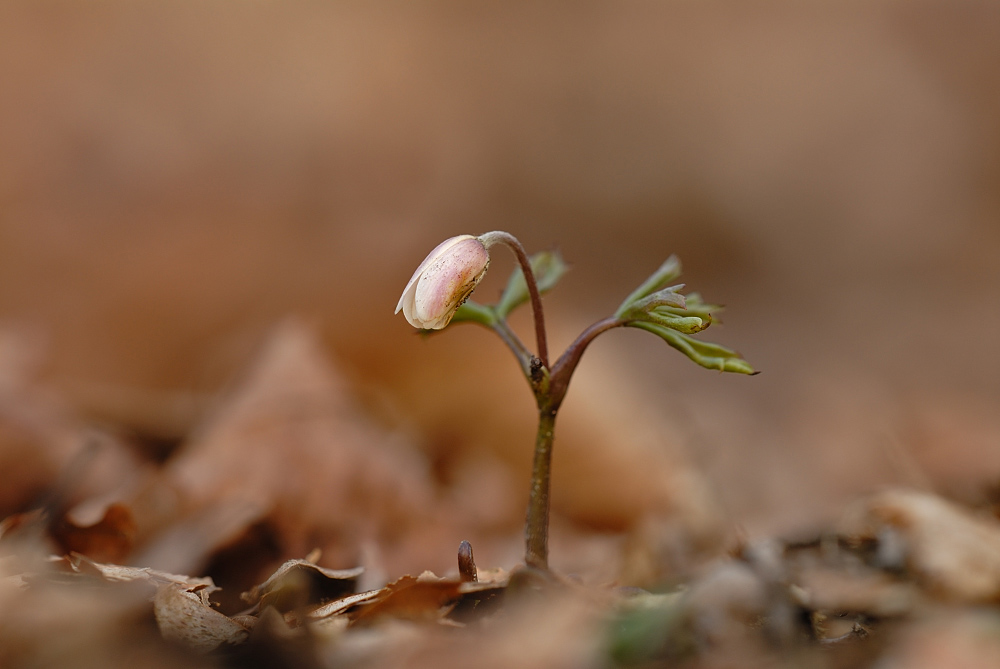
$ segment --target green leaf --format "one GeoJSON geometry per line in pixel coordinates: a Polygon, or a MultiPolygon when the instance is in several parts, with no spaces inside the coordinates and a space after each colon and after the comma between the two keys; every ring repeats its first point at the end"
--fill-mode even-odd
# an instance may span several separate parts
{"type": "Polygon", "coordinates": [[[492,327],[497,320],[492,308],[488,306],[480,304],[472,300],[468,300],[460,306],[453,316],[449,324],[465,322],[474,322],[479,323],[488,327],[492,327]]]}
{"type": "MultiPolygon", "coordinates": [[[[558,251],[543,251],[532,255],[529,259],[539,292],[544,293],[553,288],[568,268],[558,251]]],[[[526,281],[521,268],[517,267],[512,273],[499,302],[492,308],[497,318],[503,320],[516,308],[530,299],[526,281]]]]}
{"type": "Polygon", "coordinates": [[[729,372],[748,374],[757,374],[752,366],[736,352],[717,344],[701,341],[690,336],[661,325],[645,321],[631,321],[627,325],[646,330],[660,337],[670,345],[683,353],[694,362],[706,368],[729,372]]]}
{"type": "Polygon", "coordinates": [[[673,286],[657,291],[645,297],[619,307],[615,317],[621,320],[643,319],[646,314],[652,311],[669,308],[666,312],[684,316],[686,301],[685,296],[678,292],[685,284],[678,284],[673,286]]]}
{"type": "Polygon", "coordinates": [[[715,321],[714,315],[724,309],[721,305],[705,303],[702,299],[700,293],[694,292],[686,295],[686,304],[683,309],[679,309],[666,307],[660,310],[665,310],[680,316],[697,316],[704,319],[715,321]]]}
{"type": "Polygon", "coordinates": [[[662,309],[654,309],[647,312],[639,314],[628,320],[633,321],[643,321],[658,325],[688,334],[694,334],[707,328],[712,323],[711,319],[704,319],[694,316],[680,316],[662,309]]]}
{"type": "Polygon", "coordinates": [[[657,307],[671,307],[679,309],[686,309],[687,300],[685,296],[678,291],[683,288],[685,284],[677,284],[655,292],[644,298],[632,302],[629,311],[638,310],[646,310],[657,307]]]}
{"type": "Polygon", "coordinates": [[[616,316],[619,316],[630,308],[636,302],[666,288],[673,281],[681,275],[681,264],[676,255],[671,255],[650,277],[624,300],[616,312],[616,316]]]}

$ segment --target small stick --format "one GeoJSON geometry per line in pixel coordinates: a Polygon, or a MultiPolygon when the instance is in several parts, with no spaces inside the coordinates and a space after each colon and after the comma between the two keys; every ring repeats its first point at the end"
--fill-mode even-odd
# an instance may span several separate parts
{"type": "Polygon", "coordinates": [[[469,541],[463,540],[460,544],[458,551],[458,564],[461,582],[478,582],[478,575],[476,566],[474,560],[472,547],[469,541]]]}

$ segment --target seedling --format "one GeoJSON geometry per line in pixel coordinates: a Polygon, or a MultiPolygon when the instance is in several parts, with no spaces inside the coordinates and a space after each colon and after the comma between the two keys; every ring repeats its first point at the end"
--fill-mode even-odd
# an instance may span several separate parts
{"type": "Polygon", "coordinates": [[[617,327],[635,327],[651,332],[701,366],[726,372],[756,374],[752,367],[735,351],[693,337],[713,323],[713,315],[722,307],[703,302],[697,293],[682,294],[683,284],[670,285],[681,275],[680,261],[671,255],[649,278],[625,298],[614,314],[587,327],[552,364],[549,360],[541,294],[551,289],[566,271],[566,265],[557,251],[542,251],[529,258],[520,242],[508,232],[494,231],[479,236],[461,235],[445,240],[427,256],[410,279],[396,307],[411,325],[424,331],[440,330],[455,322],[474,322],[493,330],[514,354],[535,396],[539,417],[525,530],[527,566],[547,570],[551,455],[556,417],[583,352],[596,337],[617,327]],[[489,249],[499,243],[511,249],[519,262],[498,302],[489,306],[468,299],[486,272],[490,260],[489,249]],[[535,353],[530,351],[507,324],[507,317],[515,308],[530,301],[533,310],[536,344],[535,353]]]}

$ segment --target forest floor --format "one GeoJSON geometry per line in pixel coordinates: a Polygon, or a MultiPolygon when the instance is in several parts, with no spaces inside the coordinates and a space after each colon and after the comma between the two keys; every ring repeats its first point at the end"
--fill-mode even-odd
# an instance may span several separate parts
{"type": "MultiPolygon", "coordinates": [[[[527,569],[516,561],[476,565],[473,545],[460,548],[452,538],[466,531],[481,540],[479,555],[517,555],[519,532],[507,526],[484,533],[481,513],[469,515],[400,436],[382,430],[317,359],[316,345],[299,326],[286,326],[184,442],[167,447],[129,436],[123,426],[86,424],[41,385],[26,380],[8,363],[3,398],[4,503],[10,512],[0,527],[0,661],[3,667],[296,667],[387,666],[605,667],[648,666],[973,667],[1000,666],[1000,523],[993,507],[972,508],[925,491],[892,488],[847,505],[837,521],[801,536],[746,539],[670,556],[677,544],[665,536],[658,552],[622,535],[563,524],[555,529],[553,552],[574,552],[581,567],[574,574],[527,569]],[[607,564],[632,565],[613,574],[607,564]]],[[[480,494],[491,497],[489,472],[474,472],[480,494]]]]}

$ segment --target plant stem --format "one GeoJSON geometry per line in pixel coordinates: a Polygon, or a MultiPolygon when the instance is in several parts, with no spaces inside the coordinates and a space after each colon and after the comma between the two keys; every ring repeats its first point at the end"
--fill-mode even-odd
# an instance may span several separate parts
{"type": "Polygon", "coordinates": [[[569,382],[585,350],[596,337],[611,329],[625,325],[627,321],[614,317],[608,317],[591,325],[579,335],[560,357],[553,366],[549,391],[549,400],[554,410],[558,410],[567,391],[569,382]]]}
{"type": "Polygon", "coordinates": [[[521,244],[514,236],[501,230],[482,234],[479,239],[487,248],[498,243],[504,244],[513,251],[521,267],[532,305],[537,343],[537,360],[533,359],[502,319],[498,319],[492,327],[518,358],[534,391],[539,411],[539,417],[525,530],[526,549],[525,561],[528,566],[548,570],[548,531],[550,506],[551,464],[555,419],[568,387],[569,381],[584,351],[597,336],[610,329],[624,325],[626,321],[616,317],[607,318],[590,326],[577,338],[550,370],[549,363],[543,310],[535,276],[526,252],[521,244]]]}
{"type": "Polygon", "coordinates": [[[548,547],[547,543],[550,505],[549,497],[550,489],[550,471],[556,409],[540,408],[539,415],[539,423],[537,432],[529,502],[527,513],[525,531],[526,548],[525,561],[528,566],[547,570],[548,547]]]}
{"type": "Polygon", "coordinates": [[[536,398],[539,408],[539,421],[537,433],[525,530],[526,550],[525,561],[528,566],[547,570],[548,546],[547,542],[549,521],[552,449],[554,438],[554,425],[558,410],[564,398],[571,377],[584,351],[595,338],[610,329],[624,325],[625,321],[612,316],[593,324],[577,337],[553,366],[549,383],[544,386],[536,386],[536,398]]]}
{"type": "Polygon", "coordinates": [[[515,355],[526,377],[531,381],[530,363],[532,355],[527,349],[514,332],[510,328],[504,320],[496,319],[490,326],[494,331],[515,355]]]}
{"type": "Polygon", "coordinates": [[[537,356],[546,370],[549,364],[547,349],[547,343],[543,312],[540,295],[535,277],[528,257],[523,247],[518,239],[509,233],[502,231],[494,231],[481,234],[479,239],[487,248],[497,243],[502,243],[512,250],[520,265],[526,282],[532,306],[537,346],[537,356]]]}

